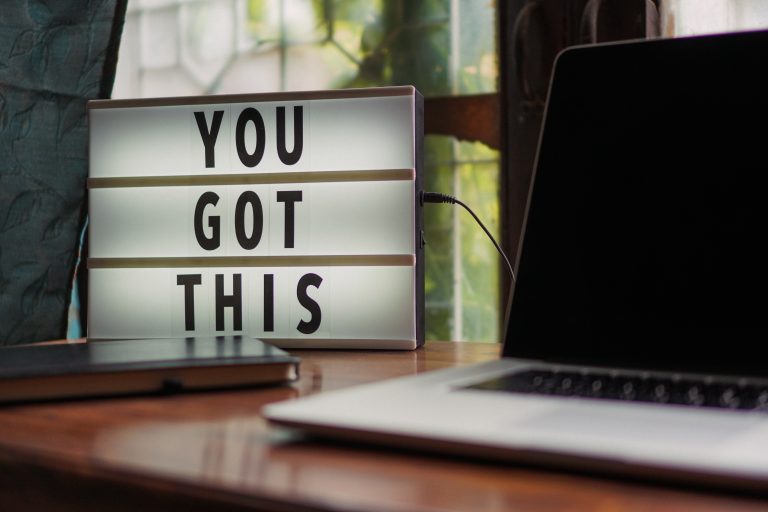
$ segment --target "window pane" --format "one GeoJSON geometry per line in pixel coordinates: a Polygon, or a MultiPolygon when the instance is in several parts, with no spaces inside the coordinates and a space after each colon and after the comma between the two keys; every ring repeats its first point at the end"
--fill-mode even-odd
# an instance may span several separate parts
{"type": "Polygon", "coordinates": [[[693,35],[711,33],[761,29],[768,27],[768,3],[764,0],[666,0],[661,6],[663,34],[668,37],[693,35]]]}

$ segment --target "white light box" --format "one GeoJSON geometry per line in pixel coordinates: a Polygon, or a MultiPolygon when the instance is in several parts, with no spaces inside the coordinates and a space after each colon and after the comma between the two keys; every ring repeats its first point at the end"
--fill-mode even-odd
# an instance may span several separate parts
{"type": "Polygon", "coordinates": [[[88,103],[90,139],[88,266],[88,338],[96,339],[241,335],[261,338],[282,347],[414,349],[424,343],[424,285],[421,208],[417,199],[421,188],[423,121],[423,99],[412,86],[370,89],[137,100],[96,100],[88,103]]]}

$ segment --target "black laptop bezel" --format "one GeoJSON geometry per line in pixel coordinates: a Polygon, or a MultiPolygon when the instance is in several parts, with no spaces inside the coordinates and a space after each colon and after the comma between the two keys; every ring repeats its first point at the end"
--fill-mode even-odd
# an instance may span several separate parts
{"type": "MultiPolygon", "coordinates": [[[[564,89],[562,71],[565,66],[572,66],[580,60],[598,59],[629,49],[633,52],[646,52],[649,56],[659,52],[674,51],[707,51],[719,46],[768,48],[768,30],[673,39],[635,41],[574,47],[565,50],[559,54],[554,65],[534,169],[528,196],[519,251],[515,258],[518,281],[528,279],[525,263],[527,243],[532,235],[529,229],[532,199],[536,190],[538,176],[540,172],[542,147],[546,147],[548,131],[552,124],[552,95],[562,93],[564,89]]],[[[757,349],[754,354],[743,354],[741,361],[745,364],[713,360],[701,361],[688,361],[664,359],[653,354],[641,358],[599,354],[584,352],[553,353],[544,347],[532,344],[515,332],[515,322],[520,321],[516,305],[521,301],[516,295],[522,288],[512,283],[506,316],[503,356],[530,359],[540,359],[556,363],[686,372],[735,375],[768,376],[768,364],[763,368],[751,359],[761,353],[757,349]]]]}

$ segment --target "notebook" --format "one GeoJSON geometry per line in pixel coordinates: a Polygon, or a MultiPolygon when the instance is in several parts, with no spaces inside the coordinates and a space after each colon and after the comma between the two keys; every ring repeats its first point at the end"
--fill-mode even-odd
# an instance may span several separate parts
{"type": "Polygon", "coordinates": [[[270,406],[265,413],[272,422],[327,436],[563,467],[764,489],[768,481],[768,363],[763,346],[768,342],[768,197],[768,65],[768,31],[576,47],[559,54],[553,73],[509,309],[501,360],[398,379],[270,406]]]}
{"type": "Polygon", "coordinates": [[[237,336],[213,337],[115,340],[74,343],[30,345],[0,348],[0,402],[18,402],[143,393],[173,393],[190,390],[262,385],[272,385],[290,382],[298,378],[298,359],[277,348],[258,340],[237,336]]]}

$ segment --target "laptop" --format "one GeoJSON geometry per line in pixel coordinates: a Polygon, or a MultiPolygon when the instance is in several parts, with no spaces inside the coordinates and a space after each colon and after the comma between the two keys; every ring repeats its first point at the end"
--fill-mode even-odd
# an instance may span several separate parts
{"type": "Polygon", "coordinates": [[[768,196],[768,31],[576,47],[560,53],[554,68],[507,319],[502,359],[488,363],[433,372],[272,405],[265,410],[270,421],[321,435],[563,467],[763,489],[768,485],[768,363],[768,196]]]}

